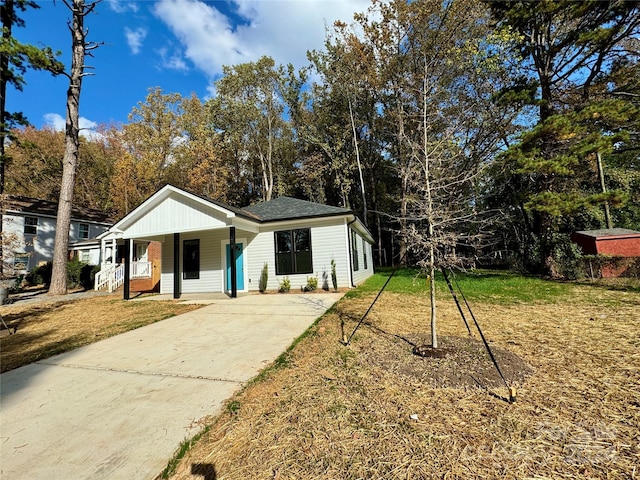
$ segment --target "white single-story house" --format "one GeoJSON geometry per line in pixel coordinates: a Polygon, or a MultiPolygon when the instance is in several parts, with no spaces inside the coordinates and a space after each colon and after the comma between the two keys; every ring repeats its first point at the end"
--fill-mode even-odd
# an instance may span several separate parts
{"type": "MultiPolygon", "coordinates": [[[[4,195],[3,202],[2,230],[4,239],[3,248],[3,258],[5,274],[14,275],[24,274],[36,267],[53,259],[58,203],[49,201],[14,195],[4,195]]],[[[100,242],[93,239],[110,228],[114,224],[105,213],[96,210],[73,206],[69,235],[69,245],[70,253],[78,255],[82,261],[95,265],[99,264],[100,242]]]]}
{"type": "MultiPolygon", "coordinates": [[[[276,291],[284,279],[288,278],[293,290],[307,284],[308,278],[317,276],[319,289],[326,283],[332,289],[331,268],[334,261],[338,287],[354,287],[373,274],[372,249],[373,237],[351,210],[287,197],[280,198],[239,209],[188,192],[171,185],[166,185],[118,222],[103,236],[106,243],[124,240],[123,254],[130,255],[133,243],[157,241],[162,245],[160,293],[171,294],[178,299],[182,293],[226,292],[234,297],[237,292],[258,291],[262,268],[267,264],[268,276],[267,290],[276,291]]],[[[124,270],[124,298],[129,299],[128,283],[132,272],[124,270]]],[[[131,264],[125,257],[124,266],[131,264]]]]}

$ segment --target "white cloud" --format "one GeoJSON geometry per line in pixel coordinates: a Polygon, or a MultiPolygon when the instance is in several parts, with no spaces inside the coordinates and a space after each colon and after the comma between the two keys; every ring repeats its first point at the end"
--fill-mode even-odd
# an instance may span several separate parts
{"type": "Polygon", "coordinates": [[[291,63],[298,68],[307,64],[306,51],[323,48],[327,27],[331,27],[336,19],[351,24],[354,12],[364,12],[370,4],[370,0],[251,0],[229,1],[226,5],[236,9],[237,14],[244,22],[236,25],[212,3],[206,4],[199,0],[158,0],[153,11],[172,31],[183,45],[185,57],[211,78],[219,77],[223,66],[258,60],[263,55],[271,56],[277,64],[291,63]]]}
{"type": "Polygon", "coordinates": [[[125,27],[125,35],[128,44],[133,54],[135,55],[139,53],[143,42],[147,35],[147,30],[142,27],[140,27],[135,30],[125,27]]]}
{"type": "Polygon", "coordinates": [[[138,6],[135,1],[125,0],[106,0],[112,10],[117,13],[124,13],[128,11],[133,12],[138,12],[138,6]]]}
{"type": "Polygon", "coordinates": [[[175,49],[170,53],[169,48],[164,47],[157,50],[157,51],[161,58],[162,68],[166,68],[172,70],[187,72],[189,69],[186,63],[182,57],[179,50],[175,49]]]}
{"type": "MultiPolygon", "coordinates": [[[[79,117],[80,135],[90,139],[96,139],[101,138],[102,135],[95,130],[99,124],[84,117],[79,117]]],[[[58,113],[48,113],[43,115],[44,125],[52,128],[56,131],[64,131],[66,126],[66,119],[58,113]]]]}

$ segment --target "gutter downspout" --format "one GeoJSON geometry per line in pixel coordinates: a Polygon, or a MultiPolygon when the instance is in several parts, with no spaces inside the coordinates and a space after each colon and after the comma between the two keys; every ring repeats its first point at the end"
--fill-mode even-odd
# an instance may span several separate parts
{"type": "Polygon", "coordinates": [[[349,226],[357,221],[357,217],[354,217],[354,219],[346,224],[347,244],[348,248],[349,264],[349,283],[351,286],[351,288],[355,288],[356,286],[353,280],[353,262],[352,247],[352,243],[351,234],[349,226]]]}

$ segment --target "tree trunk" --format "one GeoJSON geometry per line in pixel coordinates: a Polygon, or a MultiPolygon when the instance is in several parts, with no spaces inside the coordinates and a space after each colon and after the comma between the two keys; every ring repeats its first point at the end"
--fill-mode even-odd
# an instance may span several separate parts
{"type": "Polygon", "coordinates": [[[426,204],[426,210],[428,226],[429,250],[429,258],[428,263],[430,287],[431,322],[432,349],[438,348],[437,334],[436,329],[436,307],[435,284],[435,272],[436,268],[435,261],[434,228],[434,211],[431,187],[431,181],[430,162],[428,146],[427,96],[427,66],[425,60],[425,67],[423,87],[422,121],[423,135],[424,170],[425,180],[426,204]]]}
{"type": "Polygon", "coordinates": [[[367,203],[365,191],[365,186],[363,176],[363,172],[361,164],[355,124],[351,100],[352,99],[348,98],[348,102],[350,118],[352,129],[353,140],[356,156],[358,170],[359,174],[361,195],[363,204],[363,219],[364,225],[368,227],[368,222],[367,203]]]}
{"type": "MultiPolygon", "coordinates": [[[[435,283],[435,262],[434,247],[432,242],[430,249],[429,278],[430,299],[431,311],[431,326],[432,348],[438,348],[437,332],[436,325],[436,306],[435,283]]],[[[430,225],[430,231],[432,232],[432,228],[430,225]]]]}
{"type": "Polygon", "coordinates": [[[63,159],[63,171],[57,217],[52,276],[49,294],[67,294],[67,276],[66,269],[68,258],[68,248],[72,206],[79,147],[79,104],[84,66],[86,43],[83,21],[86,13],[84,0],[73,0],[73,4],[68,4],[72,12],[72,22],[70,26],[72,37],[72,65],[69,77],[70,83],[67,93],[67,106],[65,140],[65,151],[63,159]]]}
{"type": "MultiPolygon", "coordinates": [[[[8,53],[3,53],[0,57],[0,156],[0,279],[4,278],[3,224],[4,206],[5,165],[6,161],[5,154],[5,140],[7,132],[6,99],[6,88],[8,80],[9,70],[9,57],[8,53]]],[[[2,36],[4,41],[8,41],[11,38],[14,4],[13,0],[6,0],[4,7],[2,9],[2,36]]]]}

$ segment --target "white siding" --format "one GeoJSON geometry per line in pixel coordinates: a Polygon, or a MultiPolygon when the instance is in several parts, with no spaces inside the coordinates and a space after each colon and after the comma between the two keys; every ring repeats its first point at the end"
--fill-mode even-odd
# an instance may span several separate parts
{"type": "MultiPolygon", "coordinates": [[[[236,229],[236,243],[243,243],[244,277],[245,291],[258,291],[260,278],[265,261],[268,266],[268,277],[267,290],[275,292],[286,275],[276,275],[275,264],[275,247],[274,232],[284,230],[302,228],[311,228],[313,274],[288,275],[292,290],[298,290],[307,283],[307,277],[317,276],[318,280],[318,288],[322,288],[324,273],[329,290],[333,288],[331,277],[331,259],[335,260],[338,288],[351,288],[349,273],[351,266],[348,247],[347,231],[350,231],[344,219],[324,219],[305,224],[301,222],[272,225],[261,225],[260,232],[256,234],[236,229]]],[[[181,279],[182,293],[210,292],[221,292],[225,291],[226,249],[229,240],[229,230],[225,228],[219,230],[184,233],[180,235],[180,248],[183,249],[183,241],[187,239],[200,239],[200,278],[192,280],[181,279]]],[[[163,247],[161,293],[173,293],[173,235],[167,235],[163,247]]],[[[371,245],[364,241],[367,252],[367,269],[364,268],[364,253],[362,249],[362,238],[357,235],[360,270],[354,273],[354,283],[361,283],[373,273],[371,245]]],[[[182,252],[180,260],[182,272],[182,252]]]]}
{"type": "Polygon", "coordinates": [[[268,290],[277,290],[285,275],[276,275],[275,262],[275,245],[274,232],[282,230],[311,227],[311,235],[313,270],[311,274],[288,275],[292,290],[298,290],[302,286],[306,285],[308,277],[318,276],[318,288],[322,288],[323,278],[323,273],[326,274],[327,283],[330,289],[333,288],[331,278],[331,260],[335,259],[338,287],[349,287],[349,259],[345,249],[345,236],[346,228],[343,220],[333,220],[327,219],[308,225],[302,223],[274,226],[262,226],[259,234],[250,241],[249,247],[251,260],[249,266],[250,290],[258,290],[260,276],[264,263],[268,263],[268,290]]]}
{"type": "Polygon", "coordinates": [[[358,285],[362,283],[373,274],[372,253],[371,245],[366,241],[356,232],[356,237],[358,260],[359,270],[353,272],[353,280],[355,285],[358,285]],[[367,260],[365,269],[365,254],[367,260]]]}
{"type": "MultiPolygon", "coordinates": [[[[19,215],[9,212],[3,216],[3,230],[6,239],[12,237],[12,241],[4,253],[9,260],[15,253],[29,253],[27,272],[40,264],[54,260],[53,256],[56,228],[56,218],[27,213],[19,215]],[[33,235],[24,233],[25,217],[33,217],[38,218],[37,233],[33,235]]],[[[76,241],[78,223],[87,223],[90,227],[90,235],[94,237],[107,230],[107,226],[95,223],[73,220],[70,229],[70,242],[76,241]]]]}
{"type": "MultiPolygon", "coordinates": [[[[180,271],[182,271],[184,240],[200,239],[200,279],[181,279],[181,293],[195,293],[212,292],[219,293],[224,291],[226,261],[225,254],[226,246],[229,242],[229,229],[223,229],[211,231],[190,232],[180,235],[180,271]]],[[[172,294],[174,282],[173,271],[173,235],[167,235],[162,247],[161,293],[172,294]]],[[[247,263],[251,253],[248,247],[248,240],[244,240],[251,235],[236,229],[236,243],[243,243],[243,257],[245,264],[245,291],[249,285],[247,275],[247,263]]]]}
{"type": "Polygon", "coordinates": [[[192,232],[200,230],[205,226],[209,228],[221,228],[227,225],[224,215],[219,211],[188,198],[173,193],[154,208],[131,225],[126,227],[126,238],[141,238],[169,234],[177,232],[192,232]]]}

